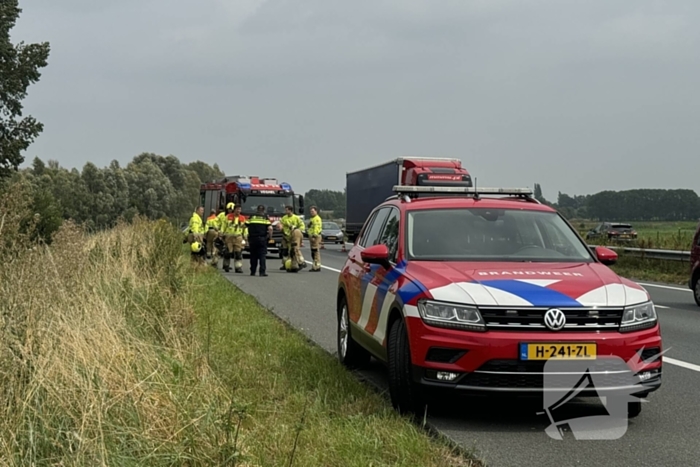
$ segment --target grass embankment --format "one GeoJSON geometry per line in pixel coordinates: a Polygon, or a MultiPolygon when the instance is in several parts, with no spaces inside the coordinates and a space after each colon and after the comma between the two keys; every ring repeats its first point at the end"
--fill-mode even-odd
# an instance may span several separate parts
{"type": "Polygon", "coordinates": [[[687,286],[690,275],[690,265],[686,262],[661,260],[636,257],[625,255],[621,252],[617,263],[611,267],[618,275],[634,280],[642,280],[659,282],[687,286]]]}
{"type": "Polygon", "coordinates": [[[7,228],[13,224],[12,211],[0,209],[5,229],[0,237],[0,311],[0,465],[270,465],[326,466],[335,465],[471,465],[443,445],[395,414],[385,400],[355,380],[328,355],[315,348],[211,270],[193,269],[183,252],[179,232],[164,223],[137,222],[89,237],[71,224],[63,225],[51,247],[27,248],[29,239],[7,228]]]}

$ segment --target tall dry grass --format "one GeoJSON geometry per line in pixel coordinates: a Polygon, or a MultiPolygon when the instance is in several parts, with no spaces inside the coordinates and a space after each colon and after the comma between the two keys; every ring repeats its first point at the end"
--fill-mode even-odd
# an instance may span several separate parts
{"type": "Polygon", "coordinates": [[[121,224],[111,231],[90,236],[71,223],[65,223],[55,237],[51,248],[30,242],[25,223],[24,234],[20,226],[27,213],[21,198],[10,192],[0,199],[0,391],[0,465],[219,465],[231,456],[225,423],[228,398],[220,382],[211,374],[195,337],[194,315],[183,295],[188,281],[186,260],[182,254],[179,233],[165,222],[155,223],[139,220],[132,225],[121,224]]]}

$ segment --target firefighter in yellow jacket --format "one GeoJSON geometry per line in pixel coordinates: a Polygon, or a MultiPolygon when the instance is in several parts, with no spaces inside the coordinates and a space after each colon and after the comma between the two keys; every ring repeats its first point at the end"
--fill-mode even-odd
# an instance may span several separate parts
{"type": "Polygon", "coordinates": [[[303,238],[303,233],[305,230],[305,225],[301,218],[293,213],[293,206],[285,206],[286,214],[280,218],[280,224],[283,235],[282,244],[282,266],[279,270],[287,270],[287,260],[291,260],[291,266],[288,270],[295,271],[305,268],[306,264],[300,249],[303,238]]]}
{"type": "Polygon", "coordinates": [[[311,215],[309,223],[308,233],[313,264],[310,271],[317,272],[321,270],[320,248],[322,243],[322,220],[318,214],[318,210],[316,206],[312,206],[309,211],[311,215]]]}
{"type": "Polygon", "coordinates": [[[203,241],[203,237],[205,233],[205,229],[203,221],[204,210],[204,206],[198,206],[196,210],[190,219],[189,223],[189,227],[188,242],[190,245],[195,242],[202,243],[203,241]]]}
{"type": "Polygon", "coordinates": [[[225,240],[225,248],[223,268],[227,273],[230,269],[230,258],[234,257],[234,269],[236,273],[242,273],[242,253],[244,245],[247,240],[248,234],[245,217],[241,215],[241,207],[235,207],[232,213],[229,213],[226,217],[224,230],[225,240]]]}
{"type": "Polygon", "coordinates": [[[219,235],[220,229],[220,222],[216,214],[216,210],[212,209],[205,225],[206,232],[205,236],[206,242],[206,258],[211,261],[211,265],[215,267],[217,266],[218,261],[216,253],[215,241],[219,235]]]}

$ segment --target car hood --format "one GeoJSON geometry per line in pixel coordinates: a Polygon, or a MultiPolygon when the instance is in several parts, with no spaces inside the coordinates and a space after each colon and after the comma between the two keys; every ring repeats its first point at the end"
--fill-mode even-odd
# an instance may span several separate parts
{"type": "Polygon", "coordinates": [[[425,291],[424,295],[435,300],[484,306],[531,307],[621,307],[645,302],[651,299],[646,290],[632,281],[619,277],[609,268],[599,263],[485,263],[463,262],[410,262],[406,269],[408,276],[425,291]]]}

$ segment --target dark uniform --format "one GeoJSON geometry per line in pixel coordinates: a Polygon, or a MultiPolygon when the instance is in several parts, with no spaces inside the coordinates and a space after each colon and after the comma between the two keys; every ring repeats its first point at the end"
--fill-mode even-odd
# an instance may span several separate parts
{"type": "Polygon", "coordinates": [[[248,231],[248,237],[250,252],[250,274],[254,276],[259,264],[260,266],[260,276],[267,276],[266,271],[266,261],[268,237],[269,233],[268,230],[271,225],[271,222],[266,214],[257,213],[249,217],[246,223],[248,231]]]}

